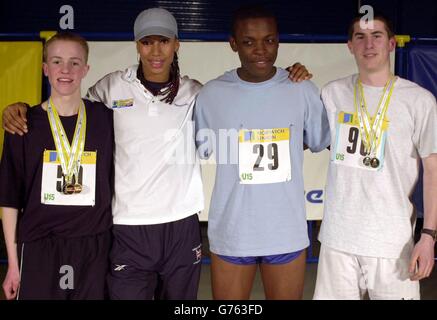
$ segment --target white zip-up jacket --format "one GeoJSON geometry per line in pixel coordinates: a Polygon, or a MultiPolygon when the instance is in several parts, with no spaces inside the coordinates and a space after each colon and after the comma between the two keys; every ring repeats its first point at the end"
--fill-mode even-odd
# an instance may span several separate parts
{"type": "Polygon", "coordinates": [[[153,96],[141,83],[136,74],[138,65],[134,65],[123,71],[116,71],[105,76],[89,89],[87,96],[92,100],[101,101],[114,111],[115,163],[115,192],[112,205],[114,224],[133,225],[145,225],[171,222],[185,218],[202,210],[204,205],[200,166],[195,147],[192,115],[196,96],[202,85],[186,77],[181,78],[178,94],[172,104],[161,102],[162,96],[153,96]]]}

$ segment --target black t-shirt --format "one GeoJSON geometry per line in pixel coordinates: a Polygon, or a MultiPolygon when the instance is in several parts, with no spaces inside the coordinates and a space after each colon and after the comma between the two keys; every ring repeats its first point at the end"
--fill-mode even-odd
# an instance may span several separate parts
{"type": "MultiPolygon", "coordinates": [[[[41,191],[43,160],[43,151],[48,150],[56,150],[48,119],[47,112],[39,105],[29,109],[27,116],[28,133],[22,136],[5,133],[3,153],[0,166],[0,206],[19,209],[17,235],[19,243],[27,242],[50,236],[65,237],[77,237],[93,235],[106,231],[112,226],[112,220],[111,203],[113,191],[113,144],[114,146],[112,112],[103,103],[95,103],[85,100],[87,119],[85,151],[97,151],[96,169],[95,206],[76,206],[46,205],[41,203],[41,191]]],[[[77,119],[77,115],[60,118],[70,143],[73,137],[77,119]]]]}

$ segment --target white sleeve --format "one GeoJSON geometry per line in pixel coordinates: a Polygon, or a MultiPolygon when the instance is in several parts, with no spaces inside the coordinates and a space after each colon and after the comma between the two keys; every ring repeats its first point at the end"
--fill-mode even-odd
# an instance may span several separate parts
{"type": "Polygon", "coordinates": [[[107,106],[110,109],[112,104],[110,96],[111,79],[113,74],[108,74],[101,79],[93,86],[88,89],[86,96],[86,98],[92,101],[101,102],[107,106]]]}
{"type": "Polygon", "coordinates": [[[421,158],[425,158],[434,153],[437,153],[437,105],[435,97],[429,92],[425,91],[426,95],[421,92],[415,104],[415,110],[417,110],[414,119],[414,128],[413,141],[421,158]]]}

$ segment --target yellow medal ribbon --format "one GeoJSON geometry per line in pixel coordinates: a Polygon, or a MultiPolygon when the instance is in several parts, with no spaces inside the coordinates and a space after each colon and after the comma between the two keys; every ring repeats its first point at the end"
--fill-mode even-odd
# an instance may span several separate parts
{"type": "Polygon", "coordinates": [[[377,109],[372,121],[369,115],[361,81],[357,78],[356,84],[354,87],[354,103],[360,126],[360,133],[365,149],[366,154],[376,156],[376,151],[381,142],[383,125],[394,87],[394,85],[397,77],[391,76],[384,87],[383,93],[379,101],[377,109]]]}
{"type": "Polygon", "coordinates": [[[58,156],[60,160],[62,170],[66,184],[69,185],[73,184],[73,176],[76,184],[78,182],[78,178],[82,154],[84,150],[86,135],[86,112],[84,104],[82,100],[80,106],[71,147],[56,108],[53,104],[51,98],[49,98],[47,110],[48,117],[58,156]]]}

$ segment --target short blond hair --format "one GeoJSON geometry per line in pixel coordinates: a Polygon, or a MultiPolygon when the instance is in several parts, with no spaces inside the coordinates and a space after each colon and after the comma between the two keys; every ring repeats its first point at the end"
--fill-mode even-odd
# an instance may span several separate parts
{"type": "Polygon", "coordinates": [[[51,44],[57,41],[70,41],[78,43],[84,50],[85,52],[85,62],[86,64],[88,60],[89,48],[87,41],[81,36],[77,34],[69,32],[62,32],[55,34],[55,35],[45,42],[43,50],[43,62],[47,62],[48,48],[51,44]]]}

